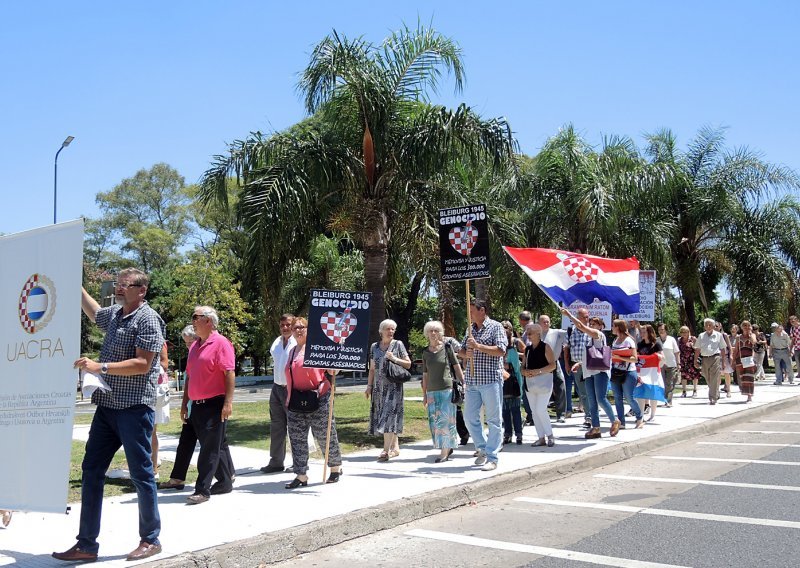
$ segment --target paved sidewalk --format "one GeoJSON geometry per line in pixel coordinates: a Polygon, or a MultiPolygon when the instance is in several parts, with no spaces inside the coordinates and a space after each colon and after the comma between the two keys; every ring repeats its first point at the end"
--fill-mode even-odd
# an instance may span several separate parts
{"type": "MultiPolygon", "coordinates": [[[[696,428],[696,434],[712,426],[714,419],[800,396],[800,387],[771,385],[772,380],[757,383],[754,403],[744,404],[744,397],[736,393],[713,406],[707,404],[705,387],[701,387],[697,398],[675,398],[673,408],[659,408],[655,421],[640,430],[627,429],[614,438],[606,437],[607,423],[603,421],[603,439],[586,441],[580,428],[582,415],[554,425],[557,445],[553,448],[531,448],[535,435],[534,427],[525,427],[524,445],[510,445],[501,453],[498,470],[487,474],[474,467],[471,444],[456,451],[451,461],[441,464],[432,463],[437,451],[431,449],[429,440],[402,447],[400,456],[387,463],[376,463],[377,450],[345,455],[342,480],[336,485],[323,485],[321,462],[311,462],[309,487],[289,492],[282,487],[294,477],[291,473],[264,475],[258,469],[268,461],[268,452],[237,447],[231,448],[238,475],[232,494],[212,497],[210,501],[198,506],[185,505],[192,486],[180,492],[160,490],[163,554],[149,560],[171,566],[194,565],[195,561],[170,557],[249,539],[251,543],[265,541],[270,533],[295,527],[296,534],[305,534],[305,549],[312,550],[326,537],[318,531],[303,533],[306,524],[350,513],[347,519],[362,518],[352,513],[369,507],[375,517],[393,514],[392,504],[409,503],[421,495],[448,495],[453,488],[487,487],[492,481],[477,482],[500,476],[493,485],[521,479],[510,472],[527,475],[531,478],[550,472],[570,471],[570,465],[584,458],[624,451],[628,456],[636,451],[637,442],[661,440],[667,443],[687,435],[687,428],[696,428]]],[[[53,550],[65,550],[75,543],[80,504],[73,504],[71,515],[16,513],[8,529],[0,531],[0,566],[64,566],[49,556],[53,550]]],[[[136,493],[106,499],[100,538],[100,562],[109,566],[131,566],[124,556],[138,544],[136,493]]],[[[259,565],[250,557],[236,558],[236,545],[225,547],[226,565],[259,565]]],[[[160,450],[165,459],[171,459],[178,440],[163,435],[160,450]]],[[[75,427],[75,438],[85,438],[88,426],[75,427]]],[[[219,562],[206,554],[207,564],[219,566],[219,562]]],[[[353,536],[364,527],[353,527],[353,536]]]]}

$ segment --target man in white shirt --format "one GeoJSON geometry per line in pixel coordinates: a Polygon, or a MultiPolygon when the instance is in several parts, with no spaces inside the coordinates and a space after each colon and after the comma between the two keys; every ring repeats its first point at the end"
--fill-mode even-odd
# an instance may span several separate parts
{"type": "Polygon", "coordinates": [[[553,376],[553,393],[555,401],[556,419],[558,423],[565,423],[564,415],[566,411],[566,392],[564,375],[560,364],[558,360],[561,356],[567,340],[567,331],[562,329],[550,329],[550,316],[543,314],[538,318],[538,322],[542,329],[541,339],[550,346],[556,359],[556,369],[553,376]]]}
{"type": "Polygon", "coordinates": [[[701,373],[705,378],[709,388],[709,404],[715,405],[719,398],[719,388],[721,372],[721,358],[727,348],[722,334],[714,329],[715,323],[714,319],[707,318],[703,320],[705,332],[698,337],[695,349],[695,357],[701,357],[701,363],[695,363],[696,367],[701,369],[701,373]]]}
{"type": "Polygon", "coordinates": [[[677,370],[680,366],[680,354],[679,347],[675,338],[667,334],[667,330],[664,323],[659,323],[657,329],[662,346],[663,359],[662,362],[662,372],[665,388],[665,395],[667,400],[666,407],[672,407],[672,400],[673,390],[678,378],[677,370]]]}
{"type": "Polygon", "coordinates": [[[782,325],[773,322],[772,327],[772,333],[770,338],[769,351],[773,359],[776,378],[775,385],[781,385],[784,379],[784,375],[788,376],[789,383],[793,385],[794,379],[794,375],[792,367],[792,360],[790,355],[791,341],[791,337],[785,331],[782,325]]]}
{"type": "Polygon", "coordinates": [[[286,408],[287,396],[287,382],[285,374],[286,365],[292,349],[297,345],[292,333],[292,327],[295,317],[291,314],[282,314],[280,321],[280,334],[273,343],[270,350],[273,361],[273,383],[269,401],[270,423],[270,461],[268,465],[261,468],[262,473],[276,473],[284,471],[284,462],[286,451],[287,423],[287,412],[286,408]]]}

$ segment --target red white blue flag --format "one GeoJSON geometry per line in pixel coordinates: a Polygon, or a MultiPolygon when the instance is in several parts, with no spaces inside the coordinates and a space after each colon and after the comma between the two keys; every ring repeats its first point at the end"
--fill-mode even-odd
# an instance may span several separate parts
{"type": "Polygon", "coordinates": [[[612,259],[551,249],[503,247],[506,252],[540,288],[555,302],[561,302],[566,305],[579,301],[589,304],[596,300],[609,302],[616,313],[634,313],[640,310],[639,279],[639,261],[634,257],[623,259],[612,259]]]}
{"type": "Polygon", "coordinates": [[[667,402],[665,394],[664,384],[660,369],[660,359],[655,353],[651,355],[638,355],[637,369],[638,371],[638,382],[633,391],[633,397],[641,399],[656,400],[667,402]]]}

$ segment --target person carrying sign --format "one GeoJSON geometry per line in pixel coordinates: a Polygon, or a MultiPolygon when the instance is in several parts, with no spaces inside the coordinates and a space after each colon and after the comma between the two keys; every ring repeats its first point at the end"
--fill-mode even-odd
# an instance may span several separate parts
{"type": "Polygon", "coordinates": [[[468,370],[465,381],[466,389],[464,414],[467,427],[475,445],[475,465],[481,465],[483,471],[491,471],[497,468],[498,453],[502,445],[502,407],[503,361],[508,343],[505,332],[501,324],[487,315],[486,301],[473,299],[470,303],[470,312],[472,324],[462,344],[459,355],[468,359],[468,370]],[[488,427],[488,438],[484,436],[480,415],[481,407],[485,409],[485,416],[488,427]]]}

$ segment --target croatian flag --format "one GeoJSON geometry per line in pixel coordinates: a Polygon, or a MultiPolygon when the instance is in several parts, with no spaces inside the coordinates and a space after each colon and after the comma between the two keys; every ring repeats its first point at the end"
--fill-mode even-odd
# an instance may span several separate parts
{"type": "Polygon", "coordinates": [[[637,366],[639,380],[632,393],[634,398],[653,400],[657,400],[667,402],[663,380],[660,369],[660,361],[658,355],[654,354],[652,355],[639,355],[637,366]]]}
{"type": "Polygon", "coordinates": [[[639,261],[634,257],[623,259],[612,259],[551,249],[503,247],[506,252],[541,289],[555,302],[561,302],[566,306],[578,300],[590,305],[595,299],[609,302],[616,313],[634,313],[640,310],[639,279],[639,261]]]}

